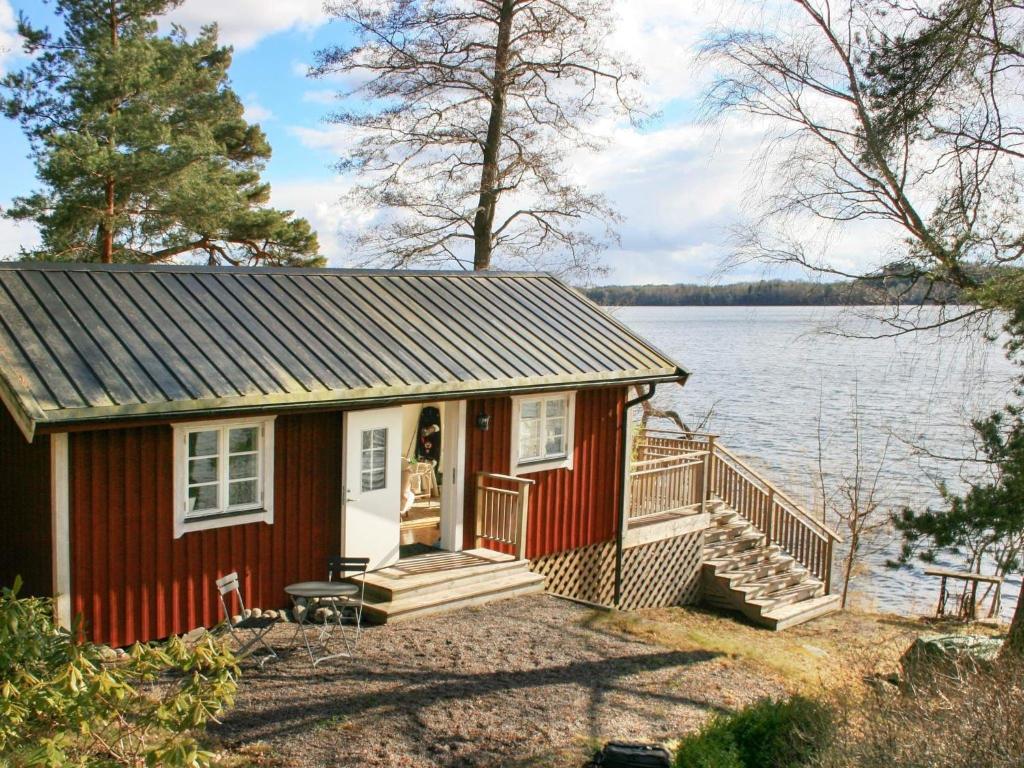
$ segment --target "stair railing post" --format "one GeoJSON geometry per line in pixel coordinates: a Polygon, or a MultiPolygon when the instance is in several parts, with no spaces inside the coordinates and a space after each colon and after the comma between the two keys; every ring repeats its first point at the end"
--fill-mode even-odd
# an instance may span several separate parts
{"type": "Polygon", "coordinates": [[[483,506],[485,491],[485,479],[482,473],[478,473],[476,479],[476,490],[474,522],[475,532],[475,547],[479,549],[482,545],[482,536],[481,538],[483,519],[483,506]]]}
{"type": "Polygon", "coordinates": [[[528,507],[529,487],[529,483],[521,483],[519,488],[518,505],[518,530],[517,553],[517,559],[521,560],[525,560],[526,556],[528,520],[528,507]]]}
{"type": "Polygon", "coordinates": [[[703,470],[701,478],[701,509],[702,513],[707,513],[709,504],[713,479],[713,465],[715,454],[715,436],[711,434],[708,438],[708,450],[704,462],[703,470]]]}
{"type": "Polygon", "coordinates": [[[767,542],[770,546],[772,542],[774,523],[775,492],[773,487],[769,485],[768,489],[766,514],[764,520],[765,533],[767,542]]]}
{"type": "Polygon", "coordinates": [[[825,564],[824,583],[825,595],[831,594],[832,578],[833,548],[834,542],[831,536],[827,537],[825,564]]]}

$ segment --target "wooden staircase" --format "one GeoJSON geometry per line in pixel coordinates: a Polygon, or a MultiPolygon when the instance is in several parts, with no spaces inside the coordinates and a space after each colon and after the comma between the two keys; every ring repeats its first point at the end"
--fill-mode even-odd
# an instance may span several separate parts
{"type": "Polygon", "coordinates": [[[826,594],[826,585],[779,546],[768,541],[768,537],[757,527],[719,499],[709,501],[710,525],[705,534],[703,572],[704,601],[712,606],[742,612],[750,621],[778,631],[839,610],[840,596],[826,594]]]}
{"type": "Polygon", "coordinates": [[[439,551],[400,560],[392,566],[365,575],[366,601],[363,615],[367,622],[379,624],[423,616],[542,591],[544,586],[544,577],[529,570],[528,561],[487,549],[480,548],[458,552],[439,551]]]}

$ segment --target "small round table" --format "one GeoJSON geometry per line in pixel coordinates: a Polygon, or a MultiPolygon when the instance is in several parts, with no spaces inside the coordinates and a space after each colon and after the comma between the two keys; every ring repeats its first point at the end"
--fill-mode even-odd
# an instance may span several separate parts
{"type": "Polygon", "coordinates": [[[346,651],[332,654],[326,653],[315,656],[306,629],[309,623],[310,605],[305,605],[297,620],[296,633],[301,633],[312,664],[315,668],[320,662],[341,657],[352,657],[353,647],[342,627],[342,609],[338,605],[339,598],[347,600],[359,595],[359,586],[350,582],[336,581],[309,581],[287,585],[284,590],[292,599],[293,605],[298,606],[298,599],[325,601],[330,604],[335,617],[333,624],[327,617],[319,630],[318,643],[325,652],[328,651],[326,643],[331,637],[336,629],[341,633],[346,645],[346,651]]]}

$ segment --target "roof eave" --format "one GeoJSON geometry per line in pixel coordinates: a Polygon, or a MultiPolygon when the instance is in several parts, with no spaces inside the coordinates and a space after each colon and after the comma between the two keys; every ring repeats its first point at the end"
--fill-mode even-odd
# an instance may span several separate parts
{"type": "Polygon", "coordinates": [[[233,398],[229,401],[187,401],[198,406],[169,409],[165,407],[107,407],[62,411],[49,416],[32,424],[34,430],[44,434],[92,425],[146,421],[177,421],[235,414],[263,412],[293,412],[315,410],[344,410],[409,403],[459,399],[572,389],[583,389],[651,383],[684,383],[689,374],[678,368],[656,373],[639,373],[635,375],[597,378],[584,381],[562,381],[532,382],[503,386],[482,386],[469,388],[420,390],[393,394],[368,395],[360,397],[318,397],[299,400],[278,400],[272,397],[233,398]]]}

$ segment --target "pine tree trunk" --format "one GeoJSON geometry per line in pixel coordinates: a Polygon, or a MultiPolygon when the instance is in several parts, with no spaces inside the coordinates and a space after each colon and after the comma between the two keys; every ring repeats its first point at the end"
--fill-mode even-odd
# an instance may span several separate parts
{"type": "Polygon", "coordinates": [[[492,233],[498,194],[497,188],[501,141],[505,114],[506,79],[509,57],[511,31],[514,12],[514,0],[503,0],[499,14],[498,32],[496,44],[491,109],[484,149],[478,205],[474,219],[474,270],[487,270],[491,263],[492,233]]]}
{"type": "Polygon", "coordinates": [[[1002,652],[1003,657],[1011,656],[1020,659],[1024,659],[1024,589],[1019,596],[1013,619],[1002,652]]]}
{"type": "MultiPolygon", "coordinates": [[[[115,180],[111,177],[107,177],[105,184],[105,218],[100,227],[100,259],[102,263],[112,263],[114,236],[113,226],[115,210],[115,180]]],[[[109,6],[110,40],[112,49],[117,50],[119,36],[116,0],[110,0],[109,6]]],[[[113,130],[113,124],[109,128],[108,142],[112,157],[116,146],[113,130]]],[[[117,110],[116,105],[112,105],[108,111],[112,121],[117,110]]]]}

